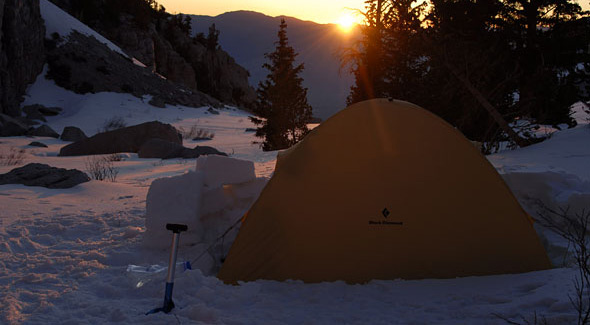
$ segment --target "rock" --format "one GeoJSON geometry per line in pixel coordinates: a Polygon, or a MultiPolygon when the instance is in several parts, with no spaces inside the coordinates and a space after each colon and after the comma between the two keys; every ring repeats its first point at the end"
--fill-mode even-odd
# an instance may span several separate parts
{"type": "Polygon", "coordinates": [[[39,104],[35,104],[31,105],[23,106],[22,110],[27,116],[29,118],[35,118],[29,116],[40,116],[44,122],[45,120],[44,116],[55,116],[59,114],[62,110],[62,108],[58,107],[47,107],[43,105],[39,104]]]}
{"type": "Polygon", "coordinates": [[[0,136],[21,136],[27,134],[28,126],[22,123],[16,119],[4,114],[0,114],[0,136]]]}
{"type": "Polygon", "coordinates": [[[180,144],[160,139],[154,138],[145,142],[140,148],[138,152],[138,158],[155,158],[166,159],[179,157],[184,149],[187,149],[180,144]]]}
{"type": "Polygon", "coordinates": [[[212,147],[204,146],[198,146],[193,149],[187,148],[179,144],[159,139],[150,139],[144,143],[138,152],[138,158],[158,158],[163,159],[180,158],[184,158],[188,159],[193,158],[197,158],[202,155],[221,155],[226,156],[228,155],[212,147]]]}
{"type": "MultiPolygon", "coordinates": [[[[48,69],[47,78],[54,80],[58,86],[83,94],[91,92],[117,92],[129,93],[137,97],[141,97],[148,94],[153,96],[155,106],[163,107],[164,103],[196,107],[201,107],[207,105],[218,105],[219,101],[201,92],[174,83],[149,69],[134,64],[132,60],[114,51],[94,38],[75,31],[63,39],[59,46],[48,50],[48,69]]],[[[192,71],[190,66],[178,69],[188,69],[192,71]]]]}
{"type": "Polygon", "coordinates": [[[153,49],[155,57],[155,62],[158,72],[167,78],[194,90],[198,90],[197,83],[196,72],[191,66],[173,47],[170,43],[170,39],[165,38],[160,35],[155,34],[154,41],[154,47],[153,49]]]}
{"type": "Polygon", "coordinates": [[[32,142],[28,144],[29,146],[40,147],[46,148],[49,147],[45,144],[40,142],[35,141],[33,142],[32,142]]]}
{"type": "Polygon", "coordinates": [[[208,111],[209,113],[214,115],[218,115],[220,114],[219,111],[216,110],[210,107],[210,108],[207,109],[207,113],[208,111]]]}
{"type": "Polygon", "coordinates": [[[59,114],[62,110],[62,108],[58,107],[46,107],[42,105],[39,105],[38,109],[40,113],[46,116],[55,116],[59,114]]]}
{"type": "Polygon", "coordinates": [[[22,167],[14,169],[8,173],[0,175],[0,185],[7,184],[22,184],[28,186],[38,186],[56,189],[70,188],[79,184],[89,181],[91,179],[84,172],[74,169],[67,170],[67,169],[52,167],[45,164],[31,163],[22,167]]]}
{"type": "Polygon", "coordinates": [[[148,103],[153,106],[161,108],[165,108],[166,106],[166,104],[164,100],[158,96],[154,96],[148,103]]]}
{"type": "Polygon", "coordinates": [[[26,117],[20,116],[16,116],[15,119],[20,122],[20,123],[29,127],[30,129],[30,126],[39,125],[40,123],[41,122],[37,120],[33,120],[26,117]]]}
{"type": "Polygon", "coordinates": [[[33,136],[48,137],[59,138],[59,134],[52,129],[52,128],[45,124],[44,124],[40,126],[39,127],[30,129],[27,133],[27,135],[33,136]]]}
{"type": "Polygon", "coordinates": [[[21,116],[20,103],[28,85],[33,82],[42,70],[45,60],[45,48],[44,44],[45,32],[45,24],[40,14],[40,6],[39,1],[5,0],[0,0],[0,113],[12,116],[21,116]]]}
{"type": "Polygon", "coordinates": [[[216,155],[227,156],[227,154],[209,146],[196,146],[192,151],[196,153],[197,157],[201,155],[216,155]]]}
{"type": "Polygon", "coordinates": [[[162,139],[173,143],[182,144],[182,139],[178,132],[173,126],[156,121],[152,121],[137,125],[97,134],[89,138],[72,143],[64,147],[60,151],[59,156],[73,156],[86,155],[105,154],[125,152],[138,152],[141,146],[147,141],[154,138],[162,139]]]}
{"type": "Polygon", "coordinates": [[[47,121],[44,116],[39,110],[37,106],[39,105],[30,105],[22,108],[23,111],[28,119],[36,120],[40,120],[44,122],[46,122],[47,121]]]}
{"type": "Polygon", "coordinates": [[[80,128],[72,126],[68,126],[64,128],[62,133],[60,139],[64,141],[70,141],[74,142],[82,140],[88,138],[86,135],[80,128]]]}
{"type": "MultiPolygon", "coordinates": [[[[104,14],[99,12],[97,19],[85,21],[91,27],[121,47],[127,54],[140,60],[148,68],[139,68],[145,73],[155,76],[154,72],[166,78],[167,83],[173,82],[184,87],[186,96],[177,91],[173,94],[164,88],[151,86],[145,78],[135,78],[131,70],[117,63],[117,58],[105,55],[102,50],[73,34],[69,35],[70,42],[59,47],[56,51],[52,51],[49,55],[58,54],[63,57],[72,52],[87,60],[79,64],[60,59],[59,65],[67,64],[71,69],[71,87],[75,92],[81,82],[92,80],[94,91],[121,91],[120,89],[109,90],[105,88],[120,88],[122,82],[110,82],[105,79],[125,78],[124,84],[132,86],[133,91],[125,90],[139,96],[146,94],[159,95],[166,103],[197,107],[208,105],[218,106],[220,100],[225,103],[251,108],[256,100],[256,91],[248,83],[249,72],[241,66],[226,52],[219,48],[209,49],[203,44],[176,28],[171,28],[167,19],[153,19],[140,28],[132,15],[120,15],[117,24],[117,28],[111,28],[101,22],[104,14]],[[96,67],[100,67],[107,56],[110,62],[108,66],[110,75],[96,74],[96,67]],[[90,70],[94,71],[91,77],[90,70]]],[[[75,16],[80,12],[74,8],[76,2],[72,0],[52,0],[75,16]]]]}

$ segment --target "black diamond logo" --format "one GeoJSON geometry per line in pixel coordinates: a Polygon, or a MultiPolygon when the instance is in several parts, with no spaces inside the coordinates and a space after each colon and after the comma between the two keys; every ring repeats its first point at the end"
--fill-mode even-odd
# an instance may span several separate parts
{"type": "Polygon", "coordinates": [[[389,216],[390,212],[387,208],[384,208],[382,212],[382,215],[386,218],[389,216]]]}

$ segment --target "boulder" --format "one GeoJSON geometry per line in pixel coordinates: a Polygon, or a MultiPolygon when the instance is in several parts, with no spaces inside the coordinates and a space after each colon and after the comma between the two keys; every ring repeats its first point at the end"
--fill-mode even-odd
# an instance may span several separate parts
{"type": "Polygon", "coordinates": [[[60,151],[59,156],[73,156],[103,154],[126,152],[133,152],[137,153],[142,145],[148,140],[156,138],[179,144],[182,144],[182,139],[178,132],[173,126],[156,121],[152,121],[133,126],[121,128],[119,129],[97,134],[86,139],[80,140],[63,147],[60,151]]]}
{"type": "Polygon", "coordinates": [[[35,119],[40,119],[38,118],[34,118],[36,117],[40,117],[45,121],[44,115],[45,116],[54,116],[59,114],[62,110],[62,108],[58,107],[46,107],[40,104],[35,104],[31,105],[23,106],[22,110],[27,116],[28,118],[35,119]]]}
{"type": "Polygon", "coordinates": [[[143,144],[138,152],[138,158],[158,158],[162,159],[181,158],[197,158],[202,155],[221,155],[226,156],[228,155],[212,147],[204,146],[198,146],[193,149],[187,148],[181,145],[160,139],[150,139],[143,144]]]}
{"type": "Polygon", "coordinates": [[[160,139],[154,138],[145,142],[140,148],[138,152],[138,158],[155,158],[166,159],[179,157],[184,149],[187,149],[180,144],[160,139]]]}
{"type": "Polygon", "coordinates": [[[88,138],[86,135],[80,128],[72,126],[68,126],[64,128],[62,133],[60,139],[64,141],[70,141],[74,142],[82,140],[88,138]]]}
{"type": "Polygon", "coordinates": [[[196,146],[192,151],[195,155],[195,157],[190,157],[192,158],[196,158],[202,155],[214,155],[227,156],[227,154],[209,146],[196,146]]]}
{"type": "Polygon", "coordinates": [[[214,115],[218,115],[220,114],[219,111],[216,110],[211,107],[207,109],[207,112],[214,115]]]}
{"type": "Polygon", "coordinates": [[[40,126],[39,127],[30,129],[27,133],[27,135],[33,136],[48,137],[59,138],[59,134],[52,129],[52,128],[45,124],[44,124],[40,126]]]}
{"type": "Polygon", "coordinates": [[[28,105],[30,106],[26,106],[22,109],[28,119],[35,120],[40,120],[44,122],[46,122],[47,121],[42,113],[41,113],[37,107],[41,105],[28,105]]]}
{"type": "Polygon", "coordinates": [[[28,128],[28,126],[13,118],[7,115],[0,113],[0,136],[17,136],[26,135],[28,128]]]}
{"type": "Polygon", "coordinates": [[[40,142],[35,141],[30,143],[29,142],[29,146],[40,147],[46,148],[49,147],[45,144],[40,142]]]}
{"type": "Polygon", "coordinates": [[[40,113],[46,116],[55,116],[59,114],[62,110],[62,108],[58,107],[47,107],[40,105],[39,105],[38,109],[40,113]]]}
{"type": "Polygon", "coordinates": [[[156,107],[160,108],[164,108],[166,107],[166,103],[165,102],[162,98],[158,96],[154,96],[148,103],[149,104],[156,107]]]}
{"type": "Polygon", "coordinates": [[[30,127],[31,126],[37,125],[41,123],[37,120],[30,119],[26,117],[22,116],[18,116],[13,118],[15,119],[22,124],[30,127]]]}
{"type": "Polygon", "coordinates": [[[14,169],[8,173],[0,175],[0,185],[9,184],[22,184],[28,186],[38,186],[56,189],[70,188],[79,184],[89,181],[90,179],[86,173],[75,169],[66,169],[53,167],[45,164],[31,163],[22,167],[14,169]]]}

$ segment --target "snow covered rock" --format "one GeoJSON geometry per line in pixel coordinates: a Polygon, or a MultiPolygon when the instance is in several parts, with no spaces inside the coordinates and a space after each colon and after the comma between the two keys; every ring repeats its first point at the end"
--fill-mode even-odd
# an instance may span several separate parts
{"type": "Polygon", "coordinates": [[[56,189],[70,188],[79,184],[90,181],[90,178],[84,172],[74,169],[67,169],[52,167],[45,164],[31,163],[22,167],[14,169],[8,173],[0,175],[0,185],[9,184],[22,184],[28,186],[38,186],[56,189]]]}
{"type": "Polygon", "coordinates": [[[197,159],[196,171],[202,171],[205,175],[205,185],[211,188],[219,187],[225,184],[235,184],[247,182],[256,179],[253,162],[249,161],[219,156],[204,156],[197,159]]]}

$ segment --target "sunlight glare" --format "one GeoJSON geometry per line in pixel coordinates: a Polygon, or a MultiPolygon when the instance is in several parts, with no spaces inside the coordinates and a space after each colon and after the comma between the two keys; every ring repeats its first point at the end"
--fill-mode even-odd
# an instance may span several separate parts
{"type": "Polygon", "coordinates": [[[347,13],[342,15],[339,19],[337,23],[341,30],[345,32],[349,32],[353,27],[356,23],[356,19],[350,14],[347,13]]]}

